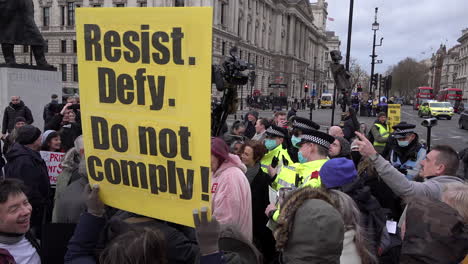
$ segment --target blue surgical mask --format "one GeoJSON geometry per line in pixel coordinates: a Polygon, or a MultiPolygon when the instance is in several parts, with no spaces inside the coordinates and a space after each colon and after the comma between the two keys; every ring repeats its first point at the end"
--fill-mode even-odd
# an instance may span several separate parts
{"type": "Polygon", "coordinates": [[[398,145],[401,147],[407,147],[408,146],[410,142],[408,141],[398,141],[398,145]]]}
{"type": "Polygon", "coordinates": [[[297,148],[299,148],[299,146],[297,145],[300,141],[301,142],[302,139],[293,135],[291,138],[292,145],[297,148]]]}
{"type": "Polygon", "coordinates": [[[271,150],[275,149],[278,145],[276,142],[276,140],[272,139],[265,139],[264,142],[265,147],[269,150],[271,150]]]}
{"type": "Polygon", "coordinates": [[[305,163],[309,161],[303,156],[303,155],[301,151],[299,151],[298,154],[298,159],[299,163],[305,163]]]}

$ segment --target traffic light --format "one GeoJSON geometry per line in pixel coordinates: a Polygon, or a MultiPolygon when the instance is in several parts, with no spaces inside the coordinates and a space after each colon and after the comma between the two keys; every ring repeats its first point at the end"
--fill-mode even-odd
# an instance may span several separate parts
{"type": "Polygon", "coordinates": [[[392,75],[388,75],[386,78],[385,88],[388,90],[390,90],[392,85],[392,75]]]}
{"type": "Polygon", "coordinates": [[[306,83],[304,86],[304,91],[307,95],[309,87],[308,86],[306,83]]]}
{"type": "Polygon", "coordinates": [[[378,83],[378,74],[376,73],[377,74],[373,74],[373,76],[371,78],[371,85],[376,88],[378,83]]]}
{"type": "Polygon", "coordinates": [[[385,91],[386,87],[385,89],[386,81],[386,77],[383,77],[381,74],[380,76],[380,89],[383,91],[385,91]]]}

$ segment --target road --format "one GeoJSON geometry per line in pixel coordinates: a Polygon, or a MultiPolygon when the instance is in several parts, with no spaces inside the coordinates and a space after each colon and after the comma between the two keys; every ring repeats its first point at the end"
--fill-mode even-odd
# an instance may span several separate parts
{"type": "MultiPolygon", "coordinates": [[[[458,151],[462,150],[464,148],[468,147],[468,130],[463,130],[458,128],[458,123],[459,115],[457,114],[450,120],[446,120],[444,119],[438,120],[438,125],[432,128],[431,137],[431,145],[433,146],[439,144],[446,144],[451,146],[458,151]]],[[[427,140],[427,128],[422,126],[421,123],[424,118],[417,117],[417,111],[413,110],[411,106],[403,105],[401,111],[401,120],[416,125],[416,131],[421,139],[425,141],[427,140]]],[[[326,131],[331,123],[331,115],[332,111],[328,109],[313,110],[313,120],[321,125],[321,130],[326,131]]],[[[358,116],[359,122],[365,123],[370,127],[376,119],[375,117],[367,117],[358,116]]],[[[228,125],[230,126],[234,122],[235,118],[240,119],[242,114],[247,112],[246,110],[238,112],[237,116],[231,115],[228,119],[228,125]]],[[[259,116],[262,117],[273,118],[273,112],[271,111],[259,111],[259,116]]],[[[337,108],[335,112],[335,124],[339,124],[341,111],[337,108]]],[[[309,110],[300,110],[298,116],[309,118],[309,110]]]]}

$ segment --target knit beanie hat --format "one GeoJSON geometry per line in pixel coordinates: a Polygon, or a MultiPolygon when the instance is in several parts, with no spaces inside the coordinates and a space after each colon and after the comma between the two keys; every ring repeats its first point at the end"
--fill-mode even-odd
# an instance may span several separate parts
{"type": "Polygon", "coordinates": [[[49,136],[51,136],[52,133],[57,131],[53,130],[46,130],[43,134],[42,141],[41,139],[41,144],[44,144],[47,140],[49,136]]]}
{"type": "Polygon", "coordinates": [[[15,120],[14,124],[18,123],[19,122],[25,122],[26,124],[26,119],[24,117],[18,116],[20,117],[16,117],[15,120]]]}
{"type": "Polygon", "coordinates": [[[218,137],[215,137],[211,139],[211,154],[212,154],[217,157],[220,161],[220,164],[229,159],[229,148],[227,144],[226,144],[224,140],[218,137]]]}
{"type": "Polygon", "coordinates": [[[337,159],[332,159],[326,162],[321,168],[319,174],[321,179],[322,185],[328,189],[333,188],[340,187],[352,182],[357,178],[357,172],[354,165],[353,161],[349,159],[345,158],[335,158],[337,159]]]}
{"type": "Polygon", "coordinates": [[[30,125],[26,125],[18,129],[18,133],[17,135],[16,142],[17,142],[22,145],[26,145],[34,143],[41,135],[41,131],[37,127],[30,125]]]}
{"type": "Polygon", "coordinates": [[[349,141],[342,137],[336,137],[334,138],[340,142],[341,150],[339,154],[339,156],[343,157],[348,156],[351,154],[351,146],[349,142],[349,141]]]}

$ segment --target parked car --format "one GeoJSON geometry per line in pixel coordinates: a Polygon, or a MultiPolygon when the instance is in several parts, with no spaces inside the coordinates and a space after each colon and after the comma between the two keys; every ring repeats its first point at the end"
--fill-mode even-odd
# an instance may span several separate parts
{"type": "Polygon", "coordinates": [[[468,109],[467,109],[460,113],[460,117],[458,123],[459,128],[462,129],[468,129],[468,109]]]}
{"type": "Polygon", "coordinates": [[[450,120],[454,114],[454,110],[451,104],[448,102],[428,101],[429,102],[424,102],[419,108],[418,112],[418,116],[421,117],[425,116],[436,117],[438,120],[440,117],[444,117],[450,120]]]}

